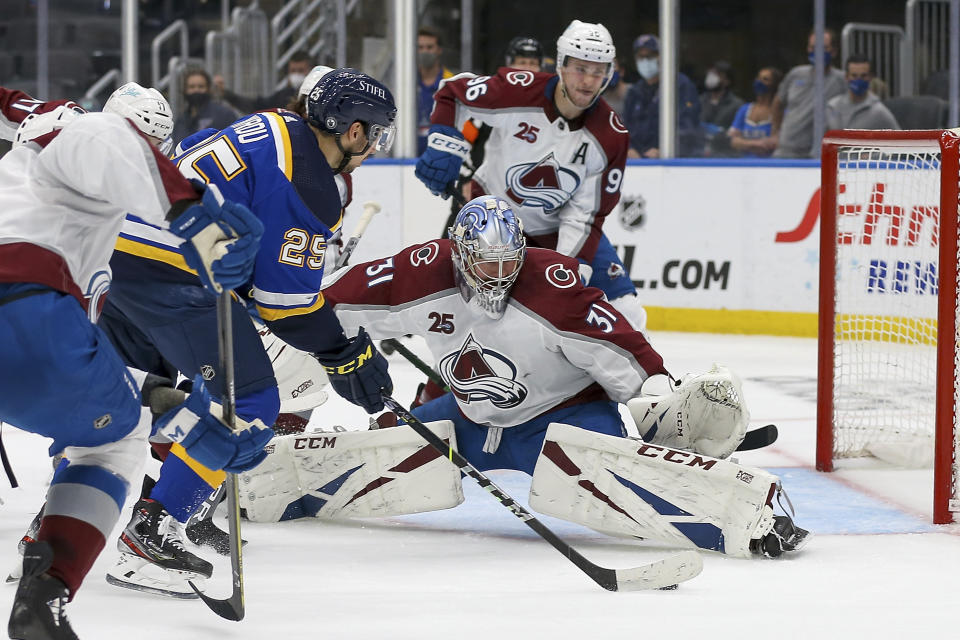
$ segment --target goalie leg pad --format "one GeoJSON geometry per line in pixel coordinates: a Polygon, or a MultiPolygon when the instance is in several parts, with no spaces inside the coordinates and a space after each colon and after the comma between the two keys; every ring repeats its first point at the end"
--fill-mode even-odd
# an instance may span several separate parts
{"type": "Polygon", "coordinates": [[[654,539],[681,547],[712,550],[738,557],[750,557],[750,540],[763,538],[773,529],[774,519],[771,501],[778,483],[776,477],[764,471],[693,453],[652,444],[630,438],[618,438],[594,433],[569,425],[554,423],[549,427],[531,485],[530,506],[539,512],[582,524],[611,535],[654,539]]]}
{"type": "Polygon", "coordinates": [[[688,376],[671,393],[664,395],[645,395],[629,400],[627,405],[642,438],[648,442],[719,458],[726,458],[734,452],[743,440],[749,420],[749,412],[744,401],[742,386],[738,376],[725,367],[715,364],[707,373],[688,376]]]}
{"type": "MultiPolygon", "coordinates": [[[[239,476],[240,505],[250,521],[274,522],[302,517],[315,517],[331,519],[409,514],[455,507],[464,500],[459,470],[431,447],[409,427],[399,426],[383,430],[340,432],[317,432],[275,437],[267,447],[268,456],[259,466],[239,476]]],[[[449,420],[427,424],[436,434],[456,447],[453,425],[449,420]]]]}

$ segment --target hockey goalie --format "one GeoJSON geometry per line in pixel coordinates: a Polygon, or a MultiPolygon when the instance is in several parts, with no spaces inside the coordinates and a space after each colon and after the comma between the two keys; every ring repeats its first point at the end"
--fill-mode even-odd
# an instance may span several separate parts
{"type": "MultiPolygon", "coordinates": [[[[346,330],[384,339],[413,332],[425,338],[449,391],[416,407],[412,413],[480,469],[516,469],[531,475],[530,506],[539,512],[570,520],[612,535],[657,540],[674,546],[709,550],[735,557],[777,556],[800,549],[809,533],[794,524],[790,513],[774,513],[783,489],[778,478],[762,469],[747,467],[728,459],[744,439],[749,418],[738,377],[720,365],[705,373],[674,381],[646,337],[604,299],[601,291],[581,285],[576,260],[545,249],[526,248],[520,223],[506,201],[484,195],[465,204],[455,219],[449,238],[410,247],[391,257],[355,266],[337,273],[324,291],[346,330]],[[627,437],[618,407],[625,402],[642,438],[627,437]]],[[[273,521],[308,516],[332,518],[393,515],[453,507],[463,500],[459,471],[406,426],[348,433],[310,433],[274,438],[266,462],[241,477],[241,504],[252,521],[273,521]]],[[[390,415],[382,415],[378,426],[390,426],[390,415]]]]}

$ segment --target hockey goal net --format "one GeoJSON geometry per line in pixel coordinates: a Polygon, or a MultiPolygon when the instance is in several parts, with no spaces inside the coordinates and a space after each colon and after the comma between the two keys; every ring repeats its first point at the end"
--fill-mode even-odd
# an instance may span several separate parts
{"type": "Polygon", "coordinates": [[[959,442],[957,425],[958,389],[957,313],[958,307],[958,198],[960,130],[940,131],[831,131],[825,136],[822,151],[817,454],[817,469],[832,472],[835,459],[874,455],[892,460],[929,458],[934,466],[934,523],[949,523],[960,508],[959,442]]]}

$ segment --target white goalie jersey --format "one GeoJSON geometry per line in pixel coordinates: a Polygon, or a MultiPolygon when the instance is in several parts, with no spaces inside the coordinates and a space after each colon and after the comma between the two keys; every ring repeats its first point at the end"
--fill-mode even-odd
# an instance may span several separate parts
{"type": "Polygon", "coordinates": [[[635,396],[648,376],[664,372],[662,358],[597,289],[581,286],[575,260],[546,249],[529,249],[519,277],[513,287],[507,310],[500,320],[490,319],[477,305],[465,302],[456,285],[449,240],[438,240],[405,249],[391,258],[356,265],[335,275],[323,292],[350,336],[362,325],[373,338],[382,339],[411,333],[424,336],[440,371],[466,417],[478,424],[499,427],[516,426],[553,409],[575,403],[609,399],[622,403],[635,396]]]}
{"type": "Polygon", "coordinates": [[[523,223],[533,245],[553,249],[563,254],[591,261],[600,237],[603,220],[618,202],[629,141],[627,130],[615,112],[601,99],[576,120],[568,121],[557,112],[552,98],[558,79],[557,75],[503,68],[494,76],[459,75],[443,82],[434,97],[435,105],[430,121],[462,129],[469,118],[493,127],[485,146],[484,159],[475,174],[471,197],[492,194],[507,200],[523,223]]]}

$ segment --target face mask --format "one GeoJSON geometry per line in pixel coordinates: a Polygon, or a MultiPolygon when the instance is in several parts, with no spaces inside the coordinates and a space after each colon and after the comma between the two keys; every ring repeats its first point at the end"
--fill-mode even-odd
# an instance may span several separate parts
{"type": "Polygon", "coordinates": [[[438,55],[433,52],[418,52],[418,66],[425,68],[432,68],[436,63],[438,59],[438,55]]]}
{"type": "Polygon", "coordinates": [[[196,108],[202,106],[208,102],[210,98],[210,94],[203,92],[199,93],[195,93],[185,94],[185,99],[189,106],[196,108]]]}
{"type": "MultiPolygon", "coordinates": [[[[824,63],[824,67],[829,67],[832,60],[832,56],[830,52],[825,50],[823,59],[824,63]]],[[[808,53],[808,60],[811,65],[815,65],[815,58],[814,53],[816,53],[812,51],[808,53]]]]}
{"type": "Polygon", "coordinates": [[[709,71],[706,76],[704,81],[704,85],[707,90],[712,91],[719,89],[721,84],[721,80],[719,75],[712,71],[709,71]]]}
{"type": "Polygon", "coordinates": [[[295,88],[299,88],[302,83],[306,77],[306,75],[301,73],[289,73],[288,76],[288,85],[295,88]]]}
{"type": "Polygon", "coordinates": [[[636,60],[636,67],[638,72],[644,79],[648,80],[658,75],[659,71],[659,60],[656,58],[641,58],[636,60]]]}
{"type": "Polygon", "coordinates": [[[770,88],[767,84],[762,81],[758,79],[754,81],[753,86],[754,93],[758,96],[766,94],[770,88]]]}
{"type": "Polygon", "coordinates": [[[869,88],[869,80],[862,78],[857,78],[849,81],[848,86],[850,90],[854,95],[859,97],[865,95],[869,88]]]}

